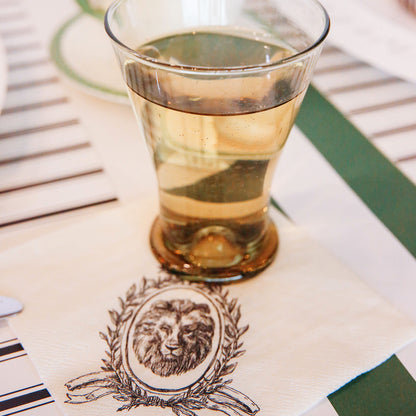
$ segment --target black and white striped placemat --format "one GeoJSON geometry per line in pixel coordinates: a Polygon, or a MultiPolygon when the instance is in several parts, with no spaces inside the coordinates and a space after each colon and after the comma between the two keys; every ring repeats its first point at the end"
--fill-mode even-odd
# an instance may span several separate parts
{"type": "Polygon", "coordinates": [[[416,184],[416,85],[388,74],[352,57],[339,49],[330,46],[324,49],[318,63],[313,81],[315,85],[373,144],[411,180],[416,184]]]}
{"type": "Polygon", "coordinates": [[[10,329],[5,320],[0,320],[0,374],[8,375],[5,377],[0,377],[0,416],[8,416],[17,414],[21,414],[27,416],[56,416],[62,414],[49,392],[47,388],[40,380],[35,368],[23,347],[16,336],[10,329]]]}
{"type": "Polygon", "coordinates": [[[29,18],[18,1],[0,0],[0,33],[5,47],[8,67],[8,82],[6,99],[0,118],[0,228],[57,214],[116,201],[116,194],[93,147],[61,85],[55,69],[49,58],[47,50],[39,43],[29,18]]]}
{"type": "MultiPolygon", "coordinates": [[[[29,18],[18,1],[0,0],[0,35],[5,48],[8,68],[7,95],[0,117],[0,230],[7,231],[13,225],[84,208],[109,203],[117,200],[116,193],[101,163],[62,86],[47,51],[38,40],[29,18]]],[[[0,416],[23,414],[30,416],[57,416],[61,412],[40,378],[24,348],[5,320],[0,320],[0,399],[0,416]]]]}

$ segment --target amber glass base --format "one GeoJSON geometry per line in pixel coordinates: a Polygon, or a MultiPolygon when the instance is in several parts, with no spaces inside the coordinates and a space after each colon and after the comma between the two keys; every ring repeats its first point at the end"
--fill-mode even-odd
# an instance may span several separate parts
{"type": "Polygon", "coordinates": [[[162,221],[158,216],[153,224],[150,236],[150,241],[152,250],[157,259],[165,269],[180,275],[186,280],[225,283],[253,277],[270,265],[276,255],[278,246],[278,235],[274,223],[270,220],[263,237],[254,247],[244,248],[232,244],[227,237],[227,233],[214,227],[206,230],[196,244],[186,250],[170,249],[163,233],[162,221]]]}

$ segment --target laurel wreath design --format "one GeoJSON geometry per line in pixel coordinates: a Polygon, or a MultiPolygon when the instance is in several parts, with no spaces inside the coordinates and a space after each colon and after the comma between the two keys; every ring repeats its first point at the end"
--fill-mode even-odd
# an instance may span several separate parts
{"type": "Polygon", "coordinates": [[[228,300],[229,292],[219,285],[192,284],[204,288],[216,302],[219,307],[224,318],[224,338],[221,353],[217,356],[213,371],[209,376],[205,376],[182,393],[178,394],[166,399],[151,394],[133,381],[125,371],[122,364],[121,347],[121,340],[127,324],[134,312],[152,292],[169,287],[175,284],[191,285],[172,275],[161,275],[154,279],[143,278],[140,288],[133,284],[127,292],[125,299],[119,297],[120,311],[114,310],[109,311],[113,327],[107,326],[107,333],[100,332],[100,337],[107,343],[108,349],[105,353],[108,358],[102,360],[104,365],[100,369],[108,373],[106,380],[106,388],[111,389],[114,399],[124,403],[117,411],[128,410],[141,406],[149,406],[170,407],[174,414],[178,416],[197,416],[194,410],[205,408],[210,396],[233,381],[227,377],[235,370],[237,363],[233,361],[244,354],[243,343],[240,339],[247,330],[249,325],[239,327],[239,321],[241,316],[240,307],[237,303],[237,299],[228,300]]]}

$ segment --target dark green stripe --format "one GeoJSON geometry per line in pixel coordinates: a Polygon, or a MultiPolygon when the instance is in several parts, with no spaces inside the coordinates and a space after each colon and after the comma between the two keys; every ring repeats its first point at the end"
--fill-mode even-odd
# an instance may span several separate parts
{"type": "Polygon", "coordinates": [[[311,85],[306,95],[296,122],[298,126],[318,150],[328,161],[352,189],[361,199],[413,255],[416,257],[416,240],[415,236],[416,224],[416,186],[407,178],[371,144],[361,132],[356,128],[324,97],[311,85]]]}
{"type": "Polygon", "coordinates": [[[275,208],[282,214],[289,219],[290,219],[288,215],[283,209],[277,202],[273,197],[270,200],[270,204],[275,208]]]}
{"type": "MultiPolygon", "coordinates": [[[[360,198],[412,254],[416,257],[416,240],[414,233],[416,226],[416,187],[388,160],[368,141],[366,137],[345,118],[327,99],[311,86],[308,91],[298,116],[296,124],[344,180],[360,198]]],[[[397,358],[394,356],[375,369],[359,377],[328,397],[332,405],[340,416],[416,416],[416,382],[397,358]]]]}
{"type": "Polygon", "coordinates": [[[370,372],[360,376],[336,392],[327,397],[335,409],[340,416],[416,416],[416,384],[414,380],[401,363],[396,356],[394,356],[370,372]]]}

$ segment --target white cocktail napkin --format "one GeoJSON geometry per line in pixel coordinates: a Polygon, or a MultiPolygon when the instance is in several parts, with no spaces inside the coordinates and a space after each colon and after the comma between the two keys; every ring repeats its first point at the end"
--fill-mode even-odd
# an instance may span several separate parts
{"type": "Polygon", "coordinates": [[[25,305],[24,313],[10,321],[56,400],[67,415],[112,415],[121,407],[132,407],[129,414],[152,415],[222,415],[271,415],[290,416],[300,414],[356,376],[375,367],[416,337],[415,325],[370,289],[349,270],[275,210],[271,215],[279,228],[280,244],[277,258],[267,270],[251,280],[223,287],[184,283],[161,271],[149,248],[148,233],[158,205],[152,198],[115,209],[0,253],[0,270],[2,294],[19,298],[25,305]],[[165,345],[173,346],[175,339],[180,346],[181,365],[169,363],[165,345]]]}

